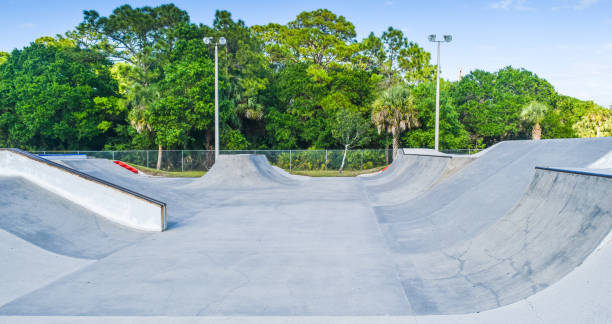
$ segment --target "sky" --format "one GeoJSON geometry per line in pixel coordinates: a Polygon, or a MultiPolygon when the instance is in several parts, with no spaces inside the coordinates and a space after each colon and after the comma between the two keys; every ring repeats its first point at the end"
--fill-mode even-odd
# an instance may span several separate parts
{"type": "Polygon", "coordinates": [[[345,17],[355,25],[358,39],[364,38],[371,32],[379,35],[390,26],[403,30],[407,37],[432,53],[432,64],[436,59],[436,47],[426,38],[430,34],[452,34],[452,42],[442,44],[441,55],[442,78],[457,80],[461,69],[464,75],[475,69],[495,71],[506,66],[525,68],[548,80],[560,93],[595,102],[606,107],[612,107],[612,0],[551,0],[547,1],[521,0],[447,1],[373,0],[311,0],[307,1],[229,0],[218,1],[198,0],[150,1],[106,0],[102,1],[76,0],[49,1],[21,0],[0,0],[0,50],[9,52],[15,48],[22,48],[40,36],[62,34],[82,21],[82,11],[93,9],[106,17],[115,8],[126,3],[136,7],[157,5],[170,2],[187,11],[194,23],[211,24],[216,9],[229,10],[234,19],[241,19],[249,26],[274,22],[284,24],[294,19],[299,12],[325,8],[345,17]]]}

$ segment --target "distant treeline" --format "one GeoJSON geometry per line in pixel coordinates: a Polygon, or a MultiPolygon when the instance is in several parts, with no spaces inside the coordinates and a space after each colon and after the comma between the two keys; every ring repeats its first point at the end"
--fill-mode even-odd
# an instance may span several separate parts
{"type": "MultiPolygon", "coordinates": [[[[243,21],[233,19],[228,11],[217,11],[212,26],[191,24],[188,13],[170,4],[157,7],[133,8],[126,5],[117,8],[106,18],[93,11],[85,11],[83,22],[63,35],[39,38],[24,48],[0,54],[0,147],[17,147],[32,150],[166,149],[211,149],[214,144],[214,46],[203,42],[203,37],[211,37],[214,44],[222,36],[228,43],[219,46],[220,119],[221,149],[289,149],[367,147],[434,147],[435,67],[430,64],[431,55],[393,26],[380,35],[371,34],[361,41],[357,40],[354,25],[343,17],[324,9],[301,13],[286,25],[274,24],[248,27],[243,21]]],[[[530,71],[508,67],[495,72],[475,70],[456,82],[441,81],[440,149],[482,148],[502,140],[612,135],[611,111],[593,103],[558,94],[550,83],[530,71]]]]}

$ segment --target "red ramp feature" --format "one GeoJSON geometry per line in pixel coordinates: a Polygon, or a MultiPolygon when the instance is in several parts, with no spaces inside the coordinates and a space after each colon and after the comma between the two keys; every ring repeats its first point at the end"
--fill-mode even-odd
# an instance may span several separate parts
{"type": "Polygon", "coordinates": [[[135,168],[121,161],[117,160],[114,160],[116,161],[112,161],[116,164],[136,174],[138,174],[139,171],[135,168]]]}

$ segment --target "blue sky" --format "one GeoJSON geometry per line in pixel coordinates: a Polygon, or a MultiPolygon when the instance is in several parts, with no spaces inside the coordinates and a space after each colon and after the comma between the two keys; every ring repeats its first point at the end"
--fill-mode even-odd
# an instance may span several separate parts
{"type": "MultiPolygon", "coordinates": [[[[372,31],[379,34],[389,26],[402,29],[409,38],[435,54],[435,46],[427,41],[427,34],[452,34],[454,39],[442,48],[442,77],[452,80],[458,79],[460,68],[466,73],[474,69],[493,71],[508,65],[527,68],[551,82],[560,93],[594,101],[606,107],[612,106],[612,0],[555,0],[545,1],[511,0],[465,1],[353,0],[268,1],[264,0],[252,1],[229,0],[215,1],[178,0],[172,2],[190,14],[193,23],[211,24],[215,9],[229,10],[235,18],[243,19],[248,25],[263,24],[270,22],[287,23],[301,11],[325,8],[342,15],[355,24],[359,40],[372,31]]],[[[106,16],[117,6],[127,3],[133,6],[156,5],[170,1],[142,1],[110,0],[100,1],[74,0],[52,1],[17,0],[0,0],[0,31],[0,50],[7,51],[25,46],[39,36],[63,33],[81,22],[83,10],[94,9],[106,16]]]]}

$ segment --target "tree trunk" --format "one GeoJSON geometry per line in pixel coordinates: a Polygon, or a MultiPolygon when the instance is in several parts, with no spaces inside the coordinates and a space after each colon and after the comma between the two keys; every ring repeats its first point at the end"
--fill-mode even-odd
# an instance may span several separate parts
{"type": "Polygon", "coordinates": [[[540,140],[541,138],[541,134],[542,132],[540,124],[536,122],[532,130],[532,139],[535,140],[540,140]]]}
{"type": "Polygon", "coordinates": [[[385,135],[385,155],[386,163],[388,166],[389,162],[389,156],[388,152],[389,148],[388,135],[385,135]]]}
{"type": "Polygon", "coordinates": [[[596,126],[596,137],[601,137],[600,127],[598,123],[596,126]]]}
{"type": "Polygon", "coordinates": [[[162,144],[158,145],[158,153],[157,160],[156,169],[159,170],[161,169],[162,155],[163,153],[162,148],[162,144]]]}
{"type": "Polygon", "coordinates": [[[339,173],[342,173],[345,163],[345,160],[347,155],[348,147],[350,146],[346,145],[345,144],[345,148],[343,157],[339,171],[339,173]]]}
{"type": "Polygon", "coordinates": [[[393,159],[395,159],[398,151],[399,149],[399,132],[395,133],[393,133],[393,159]]]}

